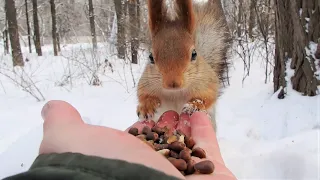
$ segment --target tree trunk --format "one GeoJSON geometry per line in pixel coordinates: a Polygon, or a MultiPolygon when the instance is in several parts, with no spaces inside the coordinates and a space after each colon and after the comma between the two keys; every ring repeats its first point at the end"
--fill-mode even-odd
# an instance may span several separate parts
{"type": "MultiPolygon", "coordinates": [[[[319,59],[320,59],[320,39],[319,37],[317,48],[315,55],[316,58],[319,59]]],[[[319,69],[320,67],[320,61],[319,63],[319,69]]]]}
{"type": "Polygon", "coordinates": [[[138,3],[139,5],[139,0],[134,0],[136,1],[130,1],[129,8],[129,14],[130,28],[131,46],[131,62],[134,64],[138,64],[138,57],[139,39],[138,40],[139,32],[138,34],[140,25],[139,21],[140,19],[138,12],[139,14],[139,8],[138,3]]]}
{"type": "Polygon", "coordinates": [[[61,52],[60,39],[60,34],[59,33],[55,34],[57,35],[57,44],[58,52],[61,52]]]}
{"type": "Polygon", "coordinates": [[[8,19],[8,28],[10,39],[12,52],[12,56],[13,66],[24,66],[23,56],[22,55],[20,43],[18,26],[17,21],[16,12],[15,1],[13,0],[5,0],[5,3],[6,15],[8,19]]]}
{"type": "Polygon", "coordinates": [[[3,32],[4,49],[4,54],[6,54],[4,55],[9,54],[9,45],[8,30],[8,19],[6,13],[5,14],[5,28],[3,32]]]}
{"type": "Polygon", "coordinates": [[[242,33],[242,27],[240,26],[243,26],[243,21],[242,23],[243,17],[243,0],[239,0],[238,12],[237,27],[237,36],[240,37],[241,37],[242,33]]]}
{"type": "Polygon", "coordinates": [[[304,95],[315,96],[317,91],[317,80],[315,76],[315,66],[313,56],[309,53],[310,49],[309,44],[315,38],[319,38],[319,35],[315,36],[319,30],[315,30],[311,32],[314,35],[310,36],[310,31],[306,31],[305,25],[306,21],[305,18],[310,18],[309,22],[313,22],[313,27],[316,27],[320,24],[319,19],[316,21],[311,18],[319,16],[312,14],[310,17],[310,12],[317,13],[316,7],[319,8],[320,2],[317,0],[311,0],[316,6],[312,6],[304,3],[308,1],[292,0],[275,0],[276,16],[276,53],[274,75],[274,91],[278,91],[281,87],[285,87],[285,68],[289,68],[294,69],[294,74],[291,78],[292,88],[304,95]],[[285,66],[288,58],[292,59],[290,66],[285,66]],[[300,14],[300,9],[302,13],[300,14]]]}
{"type": "Polygon", "coordinates": [[[255,26],[256,16],[255,9],[257,4],[257,0],[251,0],[250,3],[250,8],[249,21],[248,34],[251,40],[252,38],[253,40],[253,29],[255,26]]]}
{"type": "Polygon", "coordinates": [[[34,42],[37,54],[39,55],[37,56],[42,56],[42,52],[40,40],[40,30],[39,26],[38,13],[37,0],[32,0],[33,8],[33,16],[34,32],[34,42]]]}
{"type": "MultiPolygon", "coordinates": [[[[315,2],[310,4],[310,5],[308,6],[312,8],[308,10],[308,17],[310,17],[309,28],[308,38],[314,42],[317,42],[319,37],[320,37],[320,22],[319,24],[320,18],[320,4],[319,0],[315,2]]],[[[305,1],[304,3],[306,3],[305,1]]]]}
{"type": "Polygon", "coordinates": [[[286,65],[288,57],[292,55],[292,47],[293,49],[291,36],[292,32],[292,23],[291,16],[287,13],[289,10],[289,0],[275,0],[275,11],[276,15],[275,22],[276,30],[275,35],[276,33],[275,40],[275,56],[274,79],[274,92],[279,91],[277,90],[281,89],[280,94],[277,96],[281,99],[283,99],[285,95],[284,90],[287,86],[287,81],[286,83],[285,77],[286,65]]]}
{"type": "Polygon", "coordinates": [[[124,6],[122,2],[122,0],[114,0],[115,7],[117,19],[117,44],[118,58],[123,59],[125,58],[126,51],[125,38],[125,29],[124,25],[125,19],[124,13],[125,14],[124,10],[124,6]]]}
{"type": "Polygon", "coordinates": [[[32,53],[31,42],[31,33],[29,21],[28,8],[28,0],[25,0],[25,5],[26,19],[27,26],[28,40],[29,49],[29,53],[32,53]]]}
{"type": "MultiPolygon", "coordinates": [[[[293,87],[293,89],[299,92],[303,93],[303,95],[314,96],[317,94],[317,80],[315,76],[315,69],[312,68],[315,67],[314,62],[313,56],[306,51],[306,49],[310,50],[309,44],[311,40],[306,32],[304,28],[305,25],[303,24],[304,20],[300,21],[299,10],[301,7],[297,6],[296,1],[292,0],[290,6],[292,18],[296,20],[293,21],[294,29],[294,35],[293,33],[294,44],[293,42],[295,52],[292,57],[291,68],[295,69],[294,75],[291,79],[293,87]]],[[[304,3],[307,1],[303,1],[304,3]]],[[[319,25],[319,18],[318,23],[319,25]]],[[[308,9],[303,9],[306,10],[308,9]]]]}
{"type": "Polygon", "coordinates": [[[5,55],[9,54],[9,50],[8,35],[8,30],[6,29],[4,29],[3,34],[4,49],[4,55],[5,55]]]}
{"type": "Polygon", "coordinates": [[[91,33],[92,39],[93,49],[96,49],[97,47],[97,41],[95,29],[95,19],[94,15],[95,17],[94,11],[93,4],[92,0],[89,0],[89,17],[90,21],[91,33]]]}
{"type": "Polygon", "coordinates": [[[54,0],[50,0],[51,11],[52,23],[52,38],[53,42],[54,56],[58,56],[58,52],[57,39],[57,35],[56,20],[56,15],[55,2],[54,0]]]}

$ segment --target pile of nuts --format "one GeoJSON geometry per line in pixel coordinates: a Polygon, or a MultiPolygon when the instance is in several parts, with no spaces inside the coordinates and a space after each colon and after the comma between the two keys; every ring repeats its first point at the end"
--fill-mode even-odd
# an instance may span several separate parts
{"type": "Polygon", "coordinates": [[[209,174],[213,173],[215,168],[213,163],[209,160],[205,160],[197,163],[190,157],[197,157],[201,159],[206,158],[206,152],[199,147],[195,147],[195,142],[192,137],[187,137],[182,133],[178,131],[173,132],[166,127],[162,128],[155,126],[152,128],[145,126],[142,130],[142,132],[140,135],[137,128],[130,128],[129,133],[135,136],[147,144],[156,151],[164,156],[185,176],[195,174],[209,174]]]}

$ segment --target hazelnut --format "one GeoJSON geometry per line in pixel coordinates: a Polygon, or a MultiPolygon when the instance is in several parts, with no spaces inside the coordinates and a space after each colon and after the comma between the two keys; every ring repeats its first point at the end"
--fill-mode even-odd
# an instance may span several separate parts
{"type": "Polygon", "coordinates": [[[184,142],[188,148],[192,149],[194,147],[195,143],[194,139],[191,137],[185,137],[184,142]]]}
{"type": "Polygon", "coordinates": [[[159,137],[158,134],[150,131],[146,136],[147,141],[148,140],[152,140],[154,141],[158,140],[159,137]]]}
{"type": "Polygon", "coordinates": [[[183,150],[187,151],[189,154],[192,154],[192,150],[187,147],[186,146],[183,150]]]}
{"type": "Polygon", "coordinates": [[[166,132],[165,131],[164,129],[157,126],[155,126],[151,129],[154,133],[155,132],[159,135],[161,136],[162,135],[166,132]]]}
{"type": "Polygon", "coordinates": [[[169,144],[169,149],[173,150],[177,152],[179,152],[183,150],[186,146],[185,144],[177,141],[175,142],[174,142],[171,144],[169,144]]]}
{"type": "Polygon", "coordinates": [[[179,158],[185,160],[187,162],[191,160],[191,156],[190,151],[189,151],[185,149],[183,150],[179,153],[179,158]]]}
{"type": "Polygon", "coordinates": [[[136,128],[130,128],[130,131],[129,129],[128,133],[133,135],[136,136],[139,134],[138,131],[138,129],[136,128]]]}
{"type": "Polygon", "coordinates": [[[194,167],[195,171],[201,174],[209,174],[213,173],[215,168],[213,163],[211,161],[207,160],[200,162],[195,164],[194,167]]]}
{"type": "Polygon", "coordinates": [[[201,159],[206,158],[206,154],[204,150],[202,148],[198,147],[192,150],[192,154],[190,155],[197,157],[201,159]]]}
{"type": "Polygon", "coordinates": [[[180,171],[185,171],[187,168],[187,163],[183,160],[182,159],[168,158],[169,161],[180,171]]]}
{"type": "Polygon", "coordinates": [[[143,134],[147,135],[150,131],[151,133],[151,128],[149,126],[145,126],[142,130],[142,134],[143,134]]]}
{"type": "Polygon", "coordinates": [[[191,161],[188,161],[187,165],[187,169],[185,170],[185,174],[188,175],[194,174],[195,173],[194,164],[195,166],[195,161],[193,160],[189,160],[191,161]]]}

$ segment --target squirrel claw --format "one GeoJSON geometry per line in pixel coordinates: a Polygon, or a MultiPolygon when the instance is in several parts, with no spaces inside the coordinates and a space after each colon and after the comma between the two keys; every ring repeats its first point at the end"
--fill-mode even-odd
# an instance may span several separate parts
{"type": "Polygon", "coordinates": [[[148,121],[153,120],[154,116],[154,115],[156,112],[157,111],[153,109],[151,110],[144,109],[140,107],[138,107],[137,114],[138,117],[140,121],[148,121]]]}
{"type": "Polygon", "coordinates": [[[155,116],[153,114],[149,114],[141,115],[141,117],[139,112],[138,114],[140,115],[138,116],[140,121],[148,121],[153,120],[151,119],[155,116]]]}
{"type": "Polygon", "coordinates": [[[203,112],[207,113],[206,109],[204,105],[204,102],[202,100],[196,99],[194,100],[193,100],[185,104],[182,110],[182,113],[185,113],[189,115],[190,116],[195,112],[203,112]]]}
{"type": "Polygon", "coordinates": [[[144,121],[149,120],[157,121],[153,118],[155,118],[155,113],[157,113],[157,109],[160,105],[160,101],[158,99],[154,98],[150,98],[143,101],[138,105],[137,110],[137,114],[139,118],[140,121],[144,121]]]}

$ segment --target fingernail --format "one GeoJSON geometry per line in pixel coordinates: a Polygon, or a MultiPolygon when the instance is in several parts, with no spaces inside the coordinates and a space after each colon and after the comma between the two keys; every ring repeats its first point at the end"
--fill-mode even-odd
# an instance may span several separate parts
{"type": "Polygon", "coordinates": [[[46,116],[50,108],[50,104],[48,103],[46,103],[42,109],[41,114],[41,115],[44,121],[46,118],[46,116]]]}

